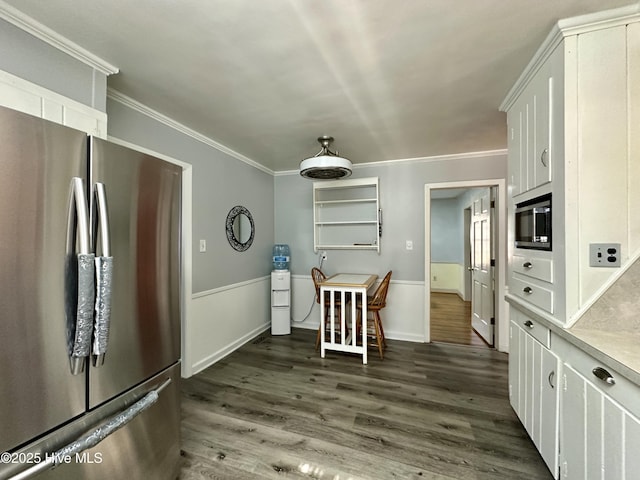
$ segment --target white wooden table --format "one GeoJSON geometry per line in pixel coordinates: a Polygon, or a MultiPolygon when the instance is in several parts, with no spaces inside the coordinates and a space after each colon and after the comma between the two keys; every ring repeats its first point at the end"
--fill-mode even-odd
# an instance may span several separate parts
{"type": "Polygon", "coordinates": [[[320,284],[321,357],[325,358],[325,351],[330,350],[362,354],[363,364],[367,364],[367,290],[373,286],[378,275],[340,273],[330,277],[320,284]],[[360,346],[358,344],[355,332],[357,331],[356,327],[357,315],[356,306],[359,300],[362,309],[361,322],[361,329],[362,337],[360,346]],[[325,310],[326,306],[325,295],[329,298],[329,324],[330,337],[326,339],[325,310]],[[340,318],[336,319],[335,310],[336,299],[340,301],[340,318]],[[348,308],[350,310],[349,323],[349,335],[346,335],[347,313],[348,308]],[[339,324],[340,336],[336,339],[336,328],[339,324]],[[350,305],[346,301],[349,297],[350,293],[350,305]]]}

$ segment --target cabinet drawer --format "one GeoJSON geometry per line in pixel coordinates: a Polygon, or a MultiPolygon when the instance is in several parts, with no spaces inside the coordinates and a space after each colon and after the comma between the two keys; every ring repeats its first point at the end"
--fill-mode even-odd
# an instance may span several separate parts
{"type": "Polygon", "coordinates": [[[526,277],[520,278],[514,274],[512,281],[513,292],[510,292],[532,304],[550,313],[553,313],[553,292],[551,289],[540,286],[533,282],[529,282],[526,277]]]}
{"type": "Polygon", "coordinates": [[[549,283],[553,283],[553,263],[551,259],[539,258],[531,257],[523,255],[513,255],[513,260],[512,264],[513,272],[544,281],[549,283]]]}
{"type": "Polygon", "coordinates": [[[554,336],[553,341],[554,349],[563,360],[563,363],[570,366],[585,379],[599,390],[623,407],[635,416],[640,418],[640,403],[637,398],[640,398],[640,386],[636,385],[625,377],[620,374],[614,369],[606,365],[592,356],[561,338],[554,336]],[[611,376],[613,383],[611,384],[598,377],[593,371],[598,368],[603,369],[611,376]]]}
{"type": "Polygon", "coordinates": [[[538,322],[530,318],[526,315],[511,307],[511,320],[522,328],[522,330],[529,334],[541,343],[545,348],[550,348],[550,329],[538,322]]]}

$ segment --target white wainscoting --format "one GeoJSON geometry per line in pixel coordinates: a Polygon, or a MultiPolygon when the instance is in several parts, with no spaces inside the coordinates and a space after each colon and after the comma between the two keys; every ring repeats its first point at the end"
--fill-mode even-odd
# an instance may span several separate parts
{"type": "Polygon", "coordinates": [[[449,263],[431,262],[431,291],[449,293],[455,293],[464,299],[464,265],[456,263],[449,263]]]}
{"type": "MultiPolygon", "coordinates": [[[[425,336],[424,327],[424,282],[398,281],[391,280],[387,297],[387,305],[381,313],[386,338],[415,342],[424,342],[425,336]]],[[[317,330],[320,322],[319,315],[319,307],[315,300],[315,291],[311,277],[307,275],[292,275],[292,326],[317,330]],[[309,311],[313,303],[311,313],[307,319],[302,321],[309,311]]]]}
{"type": "Polygon", "coordinates": [[[248,281],[192,295],[190,318],[184,328],[185,344],[183,355],[182,377],[187,378],[215,363],[243,345],[270,327],[270,275],[248,281]]]}
{"type": "Polygon", "coordinates": [[[0,70],[0,105],[82,131],[100,138],[107,138],[107,114],[32,83],[7,72],[0,70]]]}

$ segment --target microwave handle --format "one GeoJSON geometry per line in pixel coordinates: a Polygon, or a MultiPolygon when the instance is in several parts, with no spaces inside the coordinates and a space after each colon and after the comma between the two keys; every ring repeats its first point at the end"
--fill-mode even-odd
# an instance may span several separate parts
{"type": "Polygon", "coordinates": [[[531,218],[532,216],[532,232],[531,230],[532,241],[535,241],[537,234],[537,221],[536,208],[533,208],[531,212],[532,213],[531,218]]]}

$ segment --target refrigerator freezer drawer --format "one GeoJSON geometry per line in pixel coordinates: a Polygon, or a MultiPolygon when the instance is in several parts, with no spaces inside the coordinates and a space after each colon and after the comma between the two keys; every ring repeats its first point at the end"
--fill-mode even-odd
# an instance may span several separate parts
{"type": "MultiPolygon", "coordinates": [[[[116,398],[74,422],[15,453],[16,457],[33,458],[44,458],[85,434],[132,405],[170,378],[172,381],[160,392],[158,400],[123,427],[107,437],[94,447],[62,460],[58,466],[34,477],[40,480],[108,480],[124,478],[131,480],[155,479],[170,480],[178,478],[180,473],[180,363],[178,362],[131,391],[116,398]]],[[[0,470],[0,478],[5,478],[33,465],[2,464],[0,470]],[[11,471],[2,469],[11,465],[11,471]]]]}

